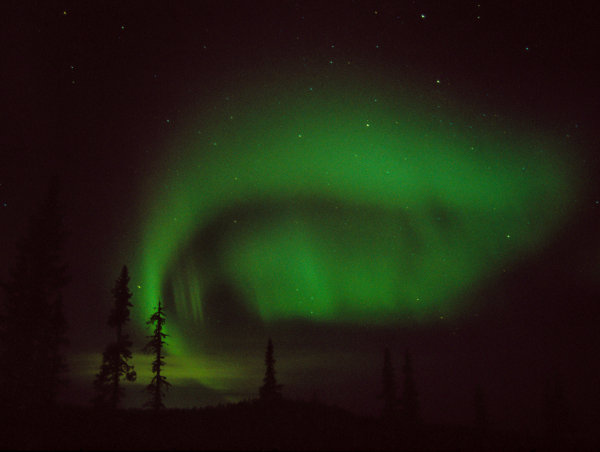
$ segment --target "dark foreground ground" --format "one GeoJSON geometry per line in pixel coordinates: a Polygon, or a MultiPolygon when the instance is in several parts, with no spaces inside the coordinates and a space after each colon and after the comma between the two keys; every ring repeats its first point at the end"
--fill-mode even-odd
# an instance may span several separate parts
{"type": "Polygon", "coordinates": [[[566,437],[538,438],[523,432],[478,432],[471,428],[421,424],[408,428],[396,422],[384,424],[380,420],[360,417],[338,408],[309,403],[285,401],[268,406],[254,402],[245,402],[233,405],[189,410],[166,410],[156,413],[146,410],[121,410],[114,412],[101,412],[85,408],[62,408],[50,413],[3,413],[0,428],[0,446],[4,449],[115,449],[121,450],[144,449],[186,449],[303,450],[484,450],[488,451],[521,450],[594,450],[598,444],[566,437]]]}

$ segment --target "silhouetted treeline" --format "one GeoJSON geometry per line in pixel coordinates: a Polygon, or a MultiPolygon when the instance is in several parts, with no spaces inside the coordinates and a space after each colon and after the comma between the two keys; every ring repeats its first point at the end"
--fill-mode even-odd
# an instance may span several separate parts
{"type": "Polygon", "coordinates": [[[63,289],[68,284],[67,267],[62,254],[67,233],[64,225],[62,208],[59,201],[59,185],[56,179],[51,185],[48,193],[38,210],[31,218],[24,236],[18,241],[16,261],[10,270],[9,280],[1,284],[3,295],[0,312],[0,402],[3,408],[17,410],[47,409],[55,405],[60,387],[65,381],[66,364],[64,356],[64,348],[68,343],[66,336],[67,326],[63,311],[63,289]]]}
{"type": "Polygon", "coordinates": [[[132,307],[129,270],[124,265],[112,290],[112,307],[107,321],[98,322],[112,329],[113,339],[104,350],[99,371],[93,383],[95,391],[94,408],[62,406],[56,402],[59,387],[65,380],[64,347],[67,343],[62,293],[68,279],[62,251],[66,235],[56,183],[31,221],[17,248],[17,256],[8,281],[3,282],[0,317],[0,449],[346,449],[437,450],[594,450],[600,443],[598,439],[578,439],[573,436],[563,379],[558,373],[548,377],[542,408],[545,430],[540,437],[497,431],[490,421],[487,402],[482,386],[476,386],[473,393],[473,423],[467,426],[430,425],[422,417],[419,406],[418,380],[412,355],[406,350],[403,356],[400,376],[396,375],[390,348],[384,348],[379,397],[382,406],[380,417],[357,416],[343,409],[318,402],[316,397],[310,402],[287,399],[276,377],[274,343],[269,337],[264,357],[265,373],[256,399],[233,404],[189,410],[165,409],[164,396],[170,385],[165,375],[168,369],[165,357],[166,335],[163,328],[167,318],[161,300],[146,323],[154,327],[142,351],[153,354],[152,378],[146,388],[150,400],[144,405],[154,410],[119,410],[124,394],[123,381],[135,381],[136,373],[131,363],[133,343],[127,332],[132,307]]]}
{"type": "MultiPolygon", "coordinates": [[[[6,429],[1,445],[5,449],[43,449],[146,450],[150,449],[241,450],[417,450],[427,451],[452,450],[481,451],[472,427],[422,424],[413,430],[391,430],[375,418],[356,415],[338,407],[309,402],[282,399],[275,404],[265,404],[257,400],[219,406],[185,410],[171,409],[154,411],[137,409],[113,411],[109,417],[103,411],[79,407],[64,407],[48,415],[8,416],[4,412],[0,417],[6,429]]],[[[542,439],[523,433],[507,431],[490,431],[486,451],[521,451],[544,450],[542,439]]],[[[588,443],[573,443],[561,450],[593,450],[588,443]]]]}
{"type": "MultiPolygon", "coordinates": [[[[66,320],[63,311],[63,290],[69,281],[63,250],[67,234],[64,224],[64,214],[60,199],[59,183],[56,178],[50,185],[47,195],[30,220],[24,234],[17,243],[15,264],[9,269],[9,279],[0,282],[0,373],[0,405],[8,413],[52,410],[56,407],[59,390],[67,382],[64,349],[68,344],[66,320]]],[[[134,381],[136,377],[134,367],[130,363],[132,356],[131,348],[133,344],[125,330],[130,317],[131,297],[128,268],[124,265],[112,291],[114,303],[106,325],[114,329],[115,338],[106,347],[102,355],[102,364],[94,382],[95,396],[93,402],[96,407],[117,409],[124,395],[121,380],[134,381]]],[[[164,364],[164,335],[162,328],[166,320],[164,309],[159,301],[158,311],[147,322],[156,326],[145,351],[156,355],[151,367],[154,375],[147,389],[151,394],[151,408],[164,407],[162,400],[164,390],[170,386],[162,372],[164,364]]]]}

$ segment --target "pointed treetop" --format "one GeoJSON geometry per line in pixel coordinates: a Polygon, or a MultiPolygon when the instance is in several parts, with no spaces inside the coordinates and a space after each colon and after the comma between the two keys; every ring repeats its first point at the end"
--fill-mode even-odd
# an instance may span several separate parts
{"type": "Polygon", "coordinates": [[[109,326],[113,327],[124,324],[129,321],[129,308],[133,306],[131,302],[129,301],[132,296],[132,294],[128,287],[130,279],[127,266],[125,264],[122,268],[119,278],[116,280],[115,285],[111,291],[112,294],[115,300],[115,305],[110,314],[108,322],[109,326]]]}
{"type": "Polygon", "coordinates": [[[146,323],[149,325],[154,325],[153,335],[147,336],[149,340],[143,350],[146,352],[154,353],[155,358],[152,364],[152,371],[154,375],[146,390],[151,396],[150,400],[144,406],[157,410],[164,408],[163,399],[166,391],[171,385],[162,373],[163,368],[165,364],[163,352],[166,343],[164,339],[168,335],[162,332],[166,320],[161,300],[159,299],[157,308],[146,323]]]}
{"type": "Polygon", "coordinates": [[[263,379],[263,385],[260,389],[260,399],[264,401],[271,401],[281,399],[281,391],[282,385],[278,384],[275,377],[275,373],[274,365],[276,361],[274,358],[273,344],[271,338],[269,338],[265,358],[265,362],[266,368],[265,375],[263,379]]]}

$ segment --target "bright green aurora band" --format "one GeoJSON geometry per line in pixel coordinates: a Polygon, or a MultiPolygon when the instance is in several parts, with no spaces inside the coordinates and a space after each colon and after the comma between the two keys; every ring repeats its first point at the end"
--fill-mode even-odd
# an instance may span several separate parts
{"type": "Polygon", "coordinates": [[[466,311],[465,295],[501,273],[503,268],[541,249],[568,215],[568,201],[575,191],[574,174],[557,142],[507,125],[503,121],[450,108],[432,95],[419,97],[407,88],[391,88],[391,83],[356,80],[307,82],[299,78],[278,83],[258,82],[252,91],[226,89],[221,97],[201,107],[206,112],[172,131],[180,131],[160,165],[166,172],[150,182],[143,208],[143,241],[136,269],[140,284],[135,296],[147,317],[160,296],[169,310],[170,352],[183,353],[186,345],[230,322],[241,316],[269,324],[288,319],[325,324],[381,325],[425,323],[466,311]]]}

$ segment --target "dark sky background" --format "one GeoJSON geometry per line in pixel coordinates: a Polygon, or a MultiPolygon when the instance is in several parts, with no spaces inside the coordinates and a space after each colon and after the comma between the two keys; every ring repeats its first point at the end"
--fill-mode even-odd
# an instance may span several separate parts
{"type": "MultiPolygon", "coordinates": [[[[133,260],[128,253],[140,240],[136,233],[137,209],[146,179],[160,171],[158,156],[174,151],[168,145],[178,134],[177,126],[215,96],[226,96],[222,82],[244,80],[245,75],[301,67],[317,72],[343,70],[345,60],[363,68],[378,68],[422,81],[422,87],[472,105],[482,105],[507,117],[515,115],[553,133],[569,151],[569,158],[582,168],[583,190],[571,201],[575,213],[541,252],[516,265],[476,294],[487,302],[458,328],[435,327],[402,331],[361,328],[336,337],[354,337],[349,349],[364,335],[373,353],[372,367],[352,376],[339,372],[342,383],[311,382],[308,389],[295,380],[283,381],[288,394],[307,398],[314,389],[325,399],[361,412],[375,413],[383,344],[390,346],[398,369],[402,351],[409,346],[415,357],[416,376],[425,418],[438,421],[469,421],[473,385],[479,380],[488,394],[490,417],[503,425],[537,426],[544,383],[555,373],[562,375],[574,421],[586,429],[600,413],[598,334],[600,282],[600,197],[598,144],[598,7],[591,2],[442,2],[420,1],[280,2],[268,5],[257,2],[14,2],[6,9],[2,53],[2,128],[0,154],[0,276],[5,277],[15,255],[14,244],[42,196],[52,175],[61,175],[70,237],[66,252],[73,280],[67,291],[66,304],[72,361],[86,353],[100,353],[109,335],[104,327],[112,285],[122,264],[133,260]],[[346,386],[350,395],[332,389],[346,386]]],[[[212,404],[220,398],[177,387],[170,404],[182,406],[212,404]]],[[[68,399],[84,398],[86,381],[74,375],[68,399]]],[[[73,370],[84,365],[72,362],[73,370]]]]}

